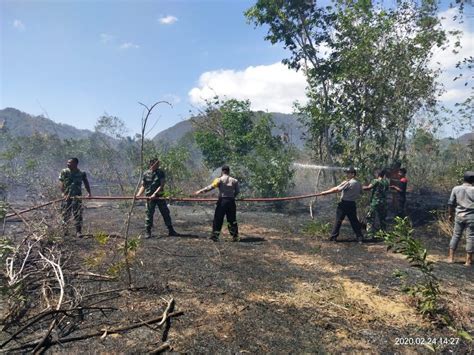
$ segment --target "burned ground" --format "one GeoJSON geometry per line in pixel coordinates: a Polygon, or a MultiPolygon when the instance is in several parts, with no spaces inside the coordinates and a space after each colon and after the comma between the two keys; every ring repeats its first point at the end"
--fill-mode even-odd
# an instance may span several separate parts
{"type": "MultiPolygon", "coordinates": [[[[299,204],[271,212],[270,207],[240,206],[238,215],[241,238],[239,243],[232,243],[227,232],[221,242],[213,243],[207,239],[213,215],[212,205],[172,205],[171,210],[175,227],[182,237],[167,237],[159,213],[155,218],[157,237],[141,240],[132,265],[133,285],[144,289],[111,293],[109,299],[99,298],[98,303],[115,308],[107,312],[85,314],[68,337],[103,330],[104,336],[50,347],[50,352],[147,352],[157,347],[162,341],[164,331],[155,329],[152,325],[109,335],[104,330],[146,320],[162,313],[168,299],[175,298],[177,311],[184,311],[183,315],[172,319],[167,337],[176,352],[354,352],[431,352],[428,345],[396,345],[399,338],[422,342],[436,337],[450,340],[458,337],[451,329],[438,327],[420,315],[406,294],[401,291],[403,280],[394,276],[406,271],[407,278],[416,280],[417,273],[401,255],[387,252],[383,242],[354,243],[349,225],[344,223],[340,243],[326,242],[326,237],[309,235],[303,231],[309,220],[308,211],[299,204]]],[[[70,262],[85,270],[99,274],[107,274],[120,258],[120,254],[112,252],[123,240],[119,237],[112,237],[100,245],[97,234],[114,235],[120,232],[124,217],[124,208],[113,204],[101,204],[90,202],[85,212],[87,235],[81,239],[70,236],[61,241],[64,248],[72,253],[70,262]]],[[[457,321],[472,335],[474,324],[474,270],[459,263],[447,264],[444,259],[449,239],[438,235],[432,222],[426,221],[416,227],[415,234],[427,247],[430,260],[435,261],[435,272],[440,281],[444,302],[457,321]]],[[[123,287],[123,269],[118,280],[84,281],[83,294],[123,287]]],[[[434,346],[438,351],[465,353],[473,351],[471,343],[461,339],[458,344],[438,344],[434,346]]],[[[143,233],[143,207],[138,206],[132,219],[131,234],[137,236],[143,233]]],[[[318,207],[317,219],[332,223],[333,211],[332,201],[318,207]]],[[[8,222],[6,230],[20,233],[22,227],[19,222],[8,222]]],[[[39,339],[46,329],[39,327],[28,339],[39,339]]],[[[1,340],[9,338],[8,332],[4,332],[1,340]]],[[[11,341],[11,348],[21,345],[11,341]]]]}

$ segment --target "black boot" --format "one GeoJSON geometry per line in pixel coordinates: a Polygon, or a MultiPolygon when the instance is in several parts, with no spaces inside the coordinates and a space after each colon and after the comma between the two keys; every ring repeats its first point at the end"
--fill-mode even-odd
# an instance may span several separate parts
{"type": "Polygon", "coordinates": [[[168,231],[168,236],[180,236],[180,234],[176,232],[172,226],[170,226],[169,228],[168,226],[169,233],[168,231]]]}
{"type": "Polygon", "coordinates": [[[145,236],[146,239],[152,238],[152,236],[151,229],[146,229],[145,236]]]}

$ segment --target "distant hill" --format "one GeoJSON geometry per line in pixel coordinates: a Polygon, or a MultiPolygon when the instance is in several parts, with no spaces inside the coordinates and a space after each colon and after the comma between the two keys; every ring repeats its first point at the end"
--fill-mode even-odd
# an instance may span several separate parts
{"type": "MultiPolygon", "coordinates": [[[[270,113],[276,126],[272,133],[275,135],[281,135],[285,134],[288,138],[289,141],[299,148],[302,148],[304,144],[302,138],[304,130],[298,121],[295,115],[278,113],[270,113]]],[[[153,139],[155,142],[166,145],[172,145],[177,143],[188,133],[194,131],[194,129],[190,119],[180,122],[179,122],[179,123],[157,134],[153,139]]]]}
{"type": "Polygon", "coordinates": [[[62,139],[73,138],[78,139],[90,137],[94,132],[88,130],[78,129],[72,126],[65,124],[57,123],[49,119],[42,116],[33,116],[13,108],[7,108],[0,110],[0,130],[6,130],[13,136],[30,136],[36,133],[55,135],[62,139]]]}
{"type": "Polygon", "coordinates": [[[470,132],[470,133],[463,134],[462,136],[458,137],[458,141],[463,144],[470,144],[471,141],[474,141],[474,132],[470,132]]]}

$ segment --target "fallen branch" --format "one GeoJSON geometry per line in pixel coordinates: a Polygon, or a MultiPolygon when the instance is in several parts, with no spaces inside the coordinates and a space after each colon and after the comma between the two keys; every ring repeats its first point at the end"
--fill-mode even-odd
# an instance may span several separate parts
{"type": "MultiPolygon", "coordinates": [[[[127,326],[120,327],[112,329],[103,329],[97,332],[86,334],[81,336],[66,338],[62,338],[49,342],[49,345],[53,345],[60,344],[82,340],[88,339],[94,337],[101,337],[106,331],[108,335],[109,334],[119,333],[125,331],[135,329],[146,325],[155,323],[160,322],[163,318],[163,314],[161,316],[154,318],[135,324],[127,326]]],[[[19,347],[7,349],[8,352],[22,350],[36,347],[41,341],[37,341],[31,343],[25,344],[19,347]]],[[[183,311],[169,313],[167,318],[176,317],[184,314],[183,311]]]]}
{"type": "Polygon", "coordinates": [[[115,289],[102,291],[95,293],[89,294],[82,296],[83,300],[85,298],[93,297],[105,294],[117,292],[126,291],[136,291],[149,288],[147,287],[149,286],[140,286],[142,287],[122,288],[115,289]]]}
{"type": "Polygon", "coordinates": [[[160,326],[164,324],[167,320],[168,314],[174,308],[175,302],[173,297],[168,303],[168,304],[162,316],[163,318],[158,324],[158,326],[160,326]]]}
{"type": "Polygon", "coordinates": [[[106,275],[98,274],[90,272],[76,272],[72,274],[75,276],[89,276],[103,279],[108,280],[116,280],[116,277],[114,277],[106,275]]]}
{"type": "Polygon", "coordinates": [[[149,352],[151,354],[159,354],[165,350],[171,349],[171,347],[170,343],[166,342],[165,342],[157,348],[156,349],[149,352]]]}
{"type": "Polygon", "coordinates": [[[49,310],[42,313],[38,314],[29,320],[28,323],[23,326],[18,330],[8,339],[0,345],[0,348],[2,348],[17,337],[21,333],[36,323],[37,323],[42,319],[48,316],[60,313],[62,313],[68,316],[73,316],[68,313],[85,311],[86,310],[98,310],[102,312],[105,310],[117,310],[117,308],[111,307],[78,307],[65,310],[49,310]]]}

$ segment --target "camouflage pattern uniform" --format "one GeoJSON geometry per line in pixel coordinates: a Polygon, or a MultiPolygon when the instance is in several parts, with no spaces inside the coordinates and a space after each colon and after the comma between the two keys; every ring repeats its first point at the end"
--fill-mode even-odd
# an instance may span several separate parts
{"type": "MultiPolygon", "coordinates": [[[[165,200],[161,199],[155,200],[148,200],[146,204],[146,216],[145,223],[146,231],[149,235],[153,226],[153,217],[157,206],[163,218],[165,224],[170,232],[174,231],[172,224],[172,221],[170,216],[170,212],[165,200]]],[[[146,196],[151,196],[158,188],[161,184],[162,179],[165,179],[165,174],[163,170],[159,169],[154,171],[148,170],[144,173],[143,180],[143,184],[145,191],[146,196]]]]}
{"type": "Polygon", "coordinates": [[[375,223],[377,218],[379,220],[380,228],[378,229],[385,230],[386,228],[387,204],[387,194],[389,190],[389,181],[386,179],[375,179],[371,182],[372,188],[372,194],[370,199],[370,203],[369,210],[367,216],[367,231],[369,236],[373,237],[377,231],[375,227],[375,223]]]}
{"type": "MultiPolygon", "coordinates": [[[[67,167],[60,172],[59,179],[63,184],[65,196],[69,197],[80,196],[82,195],[82,183],[88,179],[86,173],[77,169],[73,171],[67,167]]],[[[73,216],[74,216],[76,232],[81,232],[83,219],[82,216],[82,201],[77,199],[68,198],[63,201],[61,206],[63,222],[65,227],[70,218],[72,212],[73,216]]]]}

